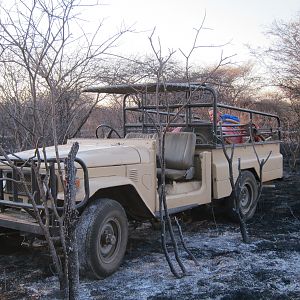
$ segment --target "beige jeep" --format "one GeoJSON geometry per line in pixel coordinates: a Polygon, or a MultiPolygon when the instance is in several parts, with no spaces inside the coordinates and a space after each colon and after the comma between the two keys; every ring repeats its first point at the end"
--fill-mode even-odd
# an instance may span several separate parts
{"type": "MultiPolygon", "coordinates": [[[[230,212],[233,205],[228,163],[223,153],[222,142],[229,154],[234,150],[233,161],[234,181],[238,175],[238,160],[240,159],[241,176],[239,194],[239,203],[242,216],[246,220],[253,216],[258,198],[259,166],[253,144],[260,160],[270,156],[262,171],[262,183],[282,177],[282,156],[280,152],[280,122],[277,116],[261,112],[229,106],[217,102],[216,93],[212,88],[197,84],[158,84],[125,85],[88,88],[83,92],[104,93],[111,97],[115,95],[123,95],[123,128],[117,130],[108,125],[97,126],[96,138],[69,140],[67,144],[59,146],[59,154],[61,158],[66,156],[75,140],[79,143],[79,150],[76,161],[77,171],[77,190],[76,201],[80,216],[78,231],[81,269],[97,278],[108,276],[117,270],[121,263],[126,249],[128,234],[128,220],[150,220],[160,217],[158,191],[161,180],[160,152],[158,148],[159,129],[168,128],[165,138],[165,161],[166,199],[170,214],[176,214],[209,203],[213,200],[226,199],[230,212]],[[103,129],[109,130],[103,138],[99,136],[103,129]]],[[[32,214],[32,207],[25,194],[23,185],[10,181],[17,175],[0,161],[0,227],[38,235],[43,234],[32,214]]],[[[62,185],[58,179],[54,148],[48,147],[47,154],[52,170],[49,182],[51,193],[58,201],[58,205],[62,205],[64,197],[62,185]]],[[[25,175],[28,187],[33,190],[36,186],[32,170],[28,169],[25,175]]],[[[12,156],[16,163],[34,156],[34,150],[17,153],[18,160],[12,156]]]]}

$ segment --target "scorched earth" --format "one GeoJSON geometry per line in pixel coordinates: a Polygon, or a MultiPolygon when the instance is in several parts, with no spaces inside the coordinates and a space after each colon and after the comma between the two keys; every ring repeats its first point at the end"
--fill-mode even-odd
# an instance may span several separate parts
{"type": "MultiPolygon", "coordinates": [[[[285,174],[284,179],[276,183],[276,188],[265,188],[255,217],[247,224],[251,243],[247,244],[242,243],[241,236],[238,225],[231,223],[215,210],[215,222],[213,216],[211,207],[201,209],[207,213],[194,213],[194,221],[182,223],[182,227],[186,243],[198,260],[200,266],[195,266],[181,247],[180,254],[190,275],[179,279],[175,279],[168,267],[160,246],[160,232],[147,224],[131,231],[127,251],[124,262],[118,272],[106,279],[97,281],[82,279],[80,287],[80,295],[81,299],[225,299],[300,299],[300,174],[285,174]]],[[[46,247],[31,248],[15,246],[20,242],[13,237],[0,237],[0,299],[59,299],[58,286],[58,279],[52,274],[51,262],[46,247]]]]}

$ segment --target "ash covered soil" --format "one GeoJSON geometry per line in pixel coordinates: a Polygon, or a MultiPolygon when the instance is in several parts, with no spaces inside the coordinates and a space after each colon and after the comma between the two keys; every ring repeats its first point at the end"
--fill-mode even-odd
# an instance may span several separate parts
{"type": "MultiPolygon", "coordinates": [[[[118,272],[110,277],[100,281],[82,280],[81,285],[81,299],[225,299],[300,299],[300,174],[286,175],[282,180],[277,182],[275,189],[265,188],[255,217],[247,224],[251,243],[246,245],[242,243],[238,225],[231,223],[216,212],[216,222],[212,219],[211,208],[206,209],[208,214],[198,215],[197,220],[190,222],[185,222],[182,226],[186,242],[198,260],[200,266],[196,266],[180,246],[180,254],[186,267],[190,274],[180,279],[175,279],[168,267],[160,247],[160,233],[149,226],[132,230],[130,236],[125,260],[118,272]]],[[[58,282],[51,270],[50,260],[46,248],[32,248],[7,246],[7,239],[0,238],[0,299],[59,299],[58,288],[58,282]]],[[[10,237],[10,245],[15,241],[10,237]]]]}

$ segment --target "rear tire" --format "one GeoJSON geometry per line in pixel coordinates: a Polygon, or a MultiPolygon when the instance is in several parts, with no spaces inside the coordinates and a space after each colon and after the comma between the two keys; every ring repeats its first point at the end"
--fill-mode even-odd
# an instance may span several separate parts
{"type": "Polygon", "coordinates": [[[85,209],[80,218],[77,229],[78,249],[81,274],[93,278],[104,278],[114,273],[119,267],[122,262],[126,249],[128,237],[128,224],[126,214],[122,206],[116,201],[109,199],[97,199],[85,209]]]}
{"type": "MultiPolygon", "coordinates": [[[[252,172],[246,170],[241,172],[240,185],[240,189],[237,198],[237,204],[240,210],[241,216],[244,221],[246,221],[252,218],[255,212],[257,206],[258,198],[258,185],[255,177],[252,172]]],[[[238,222],[239,220],[237,215],[233,208],[235,208],[234,203],[234,197],[233,192],[228,200],[228,209],[229,215],[233,221],[238,222]]]]}

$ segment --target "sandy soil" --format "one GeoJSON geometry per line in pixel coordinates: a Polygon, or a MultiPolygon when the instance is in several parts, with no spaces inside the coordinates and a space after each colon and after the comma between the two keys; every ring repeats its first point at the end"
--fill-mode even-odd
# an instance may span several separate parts
{"type": "MultiPolygon", "coordinates": [[[[198,215],[197,220],[191,223],[184,223],[182,227],[187,244],[198,260],[200,266],[195,266],[181,247],[180,254],[190,274],[180,279],[175,279],[169,270],[160,247],[160,233],[145,225],[131,232],[125,260],[119,271],[110,277],[99,281],[82,280],[81,285],[81,299],[223,299],[300,299],[300,175],[285,175],[283,180],[278,182],[275,189],[265,189],[255,217],[248,224],[248,229],[251,240],[251,244],[243,244],[238,226],[216,214],[216,224],[213,220],[210,207],[206,216],[198,215]]],[[[13,238],[7,239],[0,239],[0,299],[59,299],[58,290],[58,282],[52,271],[49,257],[45,248],[36,248],[17,247],[12,244],[17,242],[13,238]]]]}

